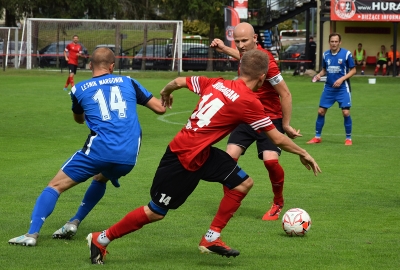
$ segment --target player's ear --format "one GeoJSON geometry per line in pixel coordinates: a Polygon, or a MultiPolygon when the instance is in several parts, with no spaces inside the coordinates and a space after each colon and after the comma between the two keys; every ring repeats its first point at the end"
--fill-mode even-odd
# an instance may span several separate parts
{"type": "Polygon", "coordinates": [[[92,70],[92,62],[90,60],[89,65],[89,69],[92,70]]]}
{"type": "Polygon", "coordinates": [[[113,72],[115,66],[115,63],[112,63],[109,68],[110,73],[114,73],[113,72]]]}

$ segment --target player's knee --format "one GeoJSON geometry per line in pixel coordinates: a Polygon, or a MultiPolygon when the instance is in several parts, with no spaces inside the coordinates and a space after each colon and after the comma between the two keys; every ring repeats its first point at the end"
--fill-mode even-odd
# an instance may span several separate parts
{"type": "Polygon", "coordinates": [[[159,207],[154,208],[155,204],[151,201],[147,206],[144,206],[144,209],[145,213],[151,222],[153,222],[161,220],[164,218],[168,211],[169,210],[158,208],[159,207]],[[151,208],[148,206],[152,206],[151,208]],[[164,213],[161,213],[162,211],[164,213]],[[158,213],[159,211],[160,213],[158,213]]]}
{"type": "Polygon", "coordinates": [[[343,117],[347,117],[350,116],[350,110],[342,110],[342,113],[343,117]]]}
{"type": "Polygon", "coordinates": [[[253,179],[249,177],[238,186],[234,189],[239,191],[245,193],[249,192],[252,187],[253,187],[254,183],[253,179]]]}
{"type": "Polygon", "coordinates": [[[325,116],[326,112],[326,109],[322,108],[319,108],[318,110],[318,114],[321,116],[325,116]]]}

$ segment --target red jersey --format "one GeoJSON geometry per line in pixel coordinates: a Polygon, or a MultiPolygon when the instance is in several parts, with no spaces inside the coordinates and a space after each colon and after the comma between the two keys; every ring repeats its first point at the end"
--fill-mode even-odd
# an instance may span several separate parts
{"type": "Polygon", "coordinates": [[[78,58],[77,54],[79,53],[82,54],[83,52],[82,46],[80,44],[72,42],[66,46],[65,50],[68,54],[68,64],[76,65],[77,67],[78,63],[78,58]]]}
{"type": "Polygon", "coordinates": [[[279,83],[283,80],[278,66],[273,56],[270,51],[264,49],[259,45],[257,45],[257,49],[266,53],[269,57],[270,62],[269,63],[269,68],[267,74],[266,79],[263,84],[256,93],[264,107],[267,114],[271,119],[279,119],[283,117],[281,104],[280,97],[278,93],[273,86],[279,83]]]}
{"type": "Polygon", "coordinates": [[[194,76],[185,78],[189,89],[201,97],[196,107],[186,125],[174,138],[169,145],[172,152],[178,155],[179,160],[186,169],[190,171],[197,171],[204,163],[209,155],[211,145],[216,143],[225,137],[235,129],[239,124],[244,123],[249,124],[255,131],[266,131],[271,130],[275,127],[270,119],[266,114],[263,106],[253,91],[244,84],[243,80],[225,80],[221,78],[216,78],[210,79],[205,77],[194,76]]]}

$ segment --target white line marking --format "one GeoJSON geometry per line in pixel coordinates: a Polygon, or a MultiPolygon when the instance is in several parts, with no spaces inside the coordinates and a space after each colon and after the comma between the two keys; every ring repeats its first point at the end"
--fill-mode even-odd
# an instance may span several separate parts
{"type": "MultiPolygon", "coordinates": [[[[166,123],[184,126],[187,123],[176,122],[170,121],[166,119],[167,117],[180,114],[186,113],[190,113],[193,111],[181,111],[183,112],[168,113],[170,114],[160,116],[156,118],[159,120],[166,123]]],[[[379,135],[365,134],[360,135],[358,134],[352,134],[352,137],[356,137],[375,138],[400,138],[400,136],[379,135]]],[[[329,136],[341,136],[345,137],[345,134],[338,134],[322,133],[322,136],[320,137],[329,136]]],[[[300,132],[304,135],[315,135],[315,133],[306,133],[300,132]]]]}
{"type": "Polygon", "coordinates": [[[186,123],[183,123],[170,121],[166,119],[167,117],[179,114],[187,113],[191,113],[193,111],[181,111],[183,112],[179,112],[171,113],[157,117],[157,119],[163,122],[171,124],[179,125],[184,126],[182,125],[186,125],[186,123]]]}

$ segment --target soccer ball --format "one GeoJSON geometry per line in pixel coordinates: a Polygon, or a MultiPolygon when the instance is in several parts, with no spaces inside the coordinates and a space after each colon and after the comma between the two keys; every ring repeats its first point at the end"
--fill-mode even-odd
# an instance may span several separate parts
{"type": "Polygon", "coordinates": [[[285,233],[291,236],[297,235],[298,236],[303,236],[309,231],[311,227],[311,219],[309,215],[305,210],[298,208],[292,208],[287,211],[283,216],[282,221],[283,231],[284,229],[285,233]]]}

